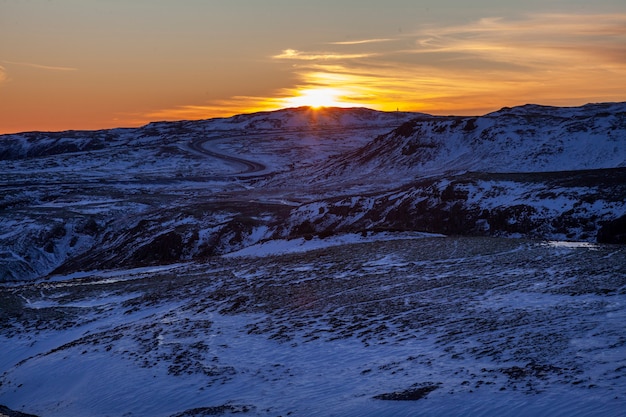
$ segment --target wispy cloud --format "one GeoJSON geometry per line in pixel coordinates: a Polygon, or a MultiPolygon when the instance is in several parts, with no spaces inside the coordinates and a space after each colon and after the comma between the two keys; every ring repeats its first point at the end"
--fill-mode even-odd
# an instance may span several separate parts
{"type": "Polygon", "coordinates": [[[602,65],[608,60],[626,64],[626,15],[582,15],[546,14],[532,16],[519,20],[508,20],[500,18],[486,18],[467,25],[438,28],[429,28],[416,34],[416,48],[413,53],[456,53],[490,60],[511,63],[521,63],[531,66],[549,66],[555,63],[579,63],[594,64],[588,58],[596,58],[595,64],[602,65]]]}
{"type": "Polygon", "coordinates": [[[491,110],[499,106],[536,102],[559,104],[581,103],[586,101],[623,100],[626,94],[626,14],[601,15],[542,14],[513,19],[496,17],[484,18],[468,24],[445,26],[425,26],[416,31],[391,38],[335,42],[327,44],[329,50],[322,53],[288,49],[273,58],[300,61],[293,69],[299,80],[297,84],[277,92],[279,96],[295,95],[305,88],[341,88],[352,102],[356,100],[372,107],[388,109],[399,107],[442,113],[471,113],[491,110]]]}
{"type": "Polygon", "coordinates": [[[377,43],[390,42],[394,40],[395,39],[389,38],[378,38],[374,39],[365,39],[361,40],[345,41],[332,42],[329,44],[334,45],[357,45],[370,44],[377,43]]]}
{"type": "Polygon", "coordinates": [[[291,84],[268,93],[268,97],[235,96],[229,99],[166,109],[143,115],[144,120],[165,119],[199,119],[291,106],[297,99],[315,96],[315,92],[333,92],[333,100],[348,105],[359,105],[385,110],[413,110],[436,114],[482,114],[502,107],[532,102],[557,105],[573,105],[596,101],[622,101],[626,95],[626,15],[587,15],[543,14],[514,19],[495,17],[481,19],[467,24],[444,26],[424,26],[411,33],[404,32],[393,38],[368,39],[328,43],[320,50],[286,49],[270,58],[288,65],[284,70],[292,72],[291,84]]]}
{"type": "Polygon", "coordinates": [[[33,68],[52,71],[77,71],[78,69],[73,67],[57,66],[44,65],[35,63],[10,61],[3,60],[2,62],[5,64],[14,65],[33,68]]]}
{"type": "Polygon", "coordinates": [[[151,111],[139,114],[127,115],[120,115],[123,119],[131,120],[135,124],[141,124],[156,120],[197,120],[218,117],[228,117],[237,113],[241,113],[243,108],[247,112],[253,112],[271,109],[280,108],[273,100],[262,97],[248,96],[235,96],[228,99],[213,100],[202,104],[188,105],[183,105],[151,111]]]}
{"type": "Polygon", "coordinates": [[[332,60],[338,60],[362,58],[373,56],[373,53],[358,53],[312,52],[304,52],[293,49],[284,49],[281,53],[271,57],[275,59],[292,60],[309,61],[332,60]]]}

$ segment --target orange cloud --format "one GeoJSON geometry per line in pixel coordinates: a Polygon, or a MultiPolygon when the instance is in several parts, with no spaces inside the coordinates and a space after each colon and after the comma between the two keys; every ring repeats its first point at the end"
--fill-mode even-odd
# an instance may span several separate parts
{"type": "Polygon", "coordinates": [[[359,45],[376,43],[389,42],[393,41],[393,39],[389,38],[378,38],[374,39],[368,39],[349,41],[341,41],[329,43],[332,45],[359,45]]]}
{"type": "Polygon", "coordinates": [[[2,61],[3,63],[8,64],[28,67],[45,70],[56,71],[76,71],[79,69],[71,67],[57,66],[43,65],[34,63],[24,62],[6,61],[2,61]]]}
{"type": "Polygon", "coordinates": [[[303,61],[293,69],[301,81],[297,85],[277,91],[279,97],[297,96],[300,91],[314,88],[341,89],[344,99],[371,107],[389,110],[399,108],[442,113],[478,113],[509,105],[537,102],[549,104],[580,104],[590,101],[615,101],[624,99],[626,90],[626,15],[582,15],[547,14],[528,16],[522,19],[485,18],[469,24],[444,27],[427,26],[411,34],[400,35],[395,39],[379,39],[330,43],[343,49],[337,52],[311,53],[289,48],[273,58],[303,61]],[[406,48],[407,42],[412,41],[414,48],[406,48]],[[358,52],[350,51],[351,47],[360,47],[358,52]]]}
{"type": "Polygon", "coordinates": [[[306,53],[293,49],[285,49],[279,54],[272,57],[275,59],[300,60],[305,61],[330,60],[337,60],[348,59],[363,58],[368,56],[372,56],[374,54],[360,53],[345,54],[339,53],[306,53]]]}
{"type": "MultiPolygon", "coordinates": [[[[250,96],[236,96],[225,100],[214,100],[204,104],[190,105],[181,105],[173,108],[169,108],[139,113],[132,115],[134,125],[156,120],[197,120],[218,117],[227,117],[239,112],[253,112],[281,108],[276,103],[266,98],[250,96]]],[[[130,115],[119,115],[127,119],[130,115]]]]}
{"type": "Polygon", "coordinates": [[[269,97],[241,96],[149,112],[141,115],[145,120],[162,119],[197,119],[279,108],[316,102],[325,102],[337,105],[362,106],[383,110],[410,110],[438,114],[481,114],[507,106],[529,103],[560,105],[575,105],[600,101],[623,101],[626,96],[626,15],[581,15],[545,14],[527,16],[521,19],[485,18],[468,24],[443,27],[425,26],[415,32],[399,34],[394,38],[379,38],[327,43],[324,51],[305,51],[297,49],[286,49],[271,57],[271,61],[288,64],[284,71],[290,71],[296,81],[270,92],[269,97]]]}
{"type": "Polygon", "coordinates": [[[555,63],[574,63],[585,62],[589,64],[590,55],[601,60],[596,63],[601,66],[606,60],[617,61],[622,64],[626,63],[626,15],[579,15],[548,14],[531,16],[523,20],[507,20],[500,18],[485,18],[471,24],[456,27],[430,28],[417,33],[416,48],[412,53],[454,53],[470,55],[496,62],[516,63],[531,67],[544,65],[549,66],[555,63]]]}

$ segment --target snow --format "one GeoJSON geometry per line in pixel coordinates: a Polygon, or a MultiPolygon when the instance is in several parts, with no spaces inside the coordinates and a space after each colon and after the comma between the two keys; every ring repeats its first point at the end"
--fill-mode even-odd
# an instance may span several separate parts
{"type": "Polygon", "coordinates": [[[410,181],[414,178],[472,171],[499,173],[524,172],[548,172],[621,167],[626,166],[623,142],[626,132],[622,118],[626,108],[624,102],[571,109],[523,107],[479,117],[453,118],[428,118],[416,119],[412,132],[405,130],[400,134],[394,131],[376,139],[355,158],[330,165],[322,170],[324,175],[333,175],[334,171],[344,178],[356,179],[356,175],[366,172],[379,179],[388,178],[390,182],[410,181]]]}
{"type": "MultiPolygon", "coordinates": [[[[75,308],[87,308],[98,307],[120,303],[137,297],[141,293],[130,293],[118,296],[112,296],[109,294],[104,293],[101,295],[83,302],[69,303],[62,303],[53,299],[45,299],[32,301],[25,299],[24,307],[31,309],[46,309],[54,307],[75,308]]],[[[103,282],[103,284],[113,282],[111,281],[107,282],[103,282]]]]}
{"type": "Polygon", "coordinates": [[[621,415],[626,402],[620,370],[626,362],[622,323],[626,315],[626,300],[620,292],[575,294],[586,288],[580,273],[601,287],[625,285],[623,273],[617,274],[621,283],[599,282],[601,271],[624,265],[624,255],[607,257],[616,247],[571,247],[571,255],[563,254],[558,246],[500,239],[406,238],[401,240],[379,239],[354,245],[354,236],[338,251],[329,246],[314,252],[293,252],[289,258],[270,256],[223,258],[207,264],[189,263],[172,268],[136,269],[125,273],[145,276],[147,280],[94,278],[75,293],[66,280],[47,282],[42,295],[35,291],[42,283],[10,288],[12,292],[33,294],[24,311],[36,311],[43,319],[36,333],[27,322],[11,336],[0,335],[1,360],[0,403],[45,417],[104,416],[118,415],[168,417],[193,408],[227,406],[248,410],[250,416],[297,415],[377,416],[448,415],[554,415],[558,416],[621,415]],[[415,401],[384,401],[373,398],[378,394],[403,391],[414,386],[436,386],[426,397],[415,401]],[[43,315],[46,311],[69,312],[74,308],[83,308],[79,322],[57,325],[43,315]],[[243,311],[226,313],[224,309],[241,297],[261,297],[243,311]],[[232,297],[211,298],[212,291],[233,291],[232,297]],[[261,301],[278,303],[276,308],[252,307],[261,301]],[[568,281],[573,286],[571,294],[559,292],[568,281]],[[275,300],[288,287],[291,298],[275,300]],[[536,274],[549,265],[555,274],[536,274]],[[330,273],[344,278],[323,280],[330,273]]]}
{"type": "MultiPolygon", "coordinates": [[[[143,128],[103,132],[45,133],[1,136],[0,145],[14,154],[0,161],[2,219],[0,223],[0,279],[13,281],[0,284],[0,404],[43,416],[172,416],[193,408],[216,407],[224,414],[376,416],[451,415],[553,415],[557,416],[622,415],[626,404],[626,343],[624,337],[626,272],[624,248],[577,241],[582,232],[545,235],[546,241],[450,237],[416,232],[371,232],[381,219],[424,202],[445,205],[444,190],[468,194],[464,203],[475,210],[496,210],[522,204],[536,209],[534,217],[550,219],[571,211],[598,224],[625,215],[626,201],[583,184],[547,189],[548,181],[523,178],[523,174],[568,169],[595,169],[625,166],[623,115],[626,105],[617,103],[562,110],[527,105],[477,118],[437,118],[419,114],[374,112],[362,109],[328,110],[293,109],[196,122],[154,123],[143,128]],[[384,401],[375,397],[421,387],[434,389],[416,401],[384,401]],[[301,238],[289,233],[306,222],[320,229],[301,238]],[[401,135],[393,129],[412,119],[415,130],[401,135]],[[181,238],[187,246],[163,239],[167,232],[181,238]],[[320,233],[334,228],[357,233],[320,233]],[[424,188],[403,186],[424,180],[424,188]],[[522,176],[490,176],[515,171],[522,176]],[[150,258],[162,250],[164,259],[150,258]]],[[[494,227],[483,219],[483,231],[494,227]]]]}
{"type": "Polygon", "coordinates": [[[223,255],[228,258],[253,256],[251,257],[262,257],[272,255],[277,255],[312,251],[320,249],[345,245],[390,240],[421,239],[435,237],[444,237],[441,235],[417,232],[405,233],[370,233],[365,236],[361,234],[343,234],[326,238],[315,237],[309,238],[279,239],[275,239],[249,246],[243,249],[223,255]]]}
{"type": "Polygon", "coordinates": [[[107,284],[122,281],[140,278],[144,278],[152,274],[175,270],[186,267],[190,263],[177,263],[165,265],[144,267],[116,269],[100,271],[98,270],[75,272],[70,274],[51,275],[41,282],[49,281],[53,282],[66,281],[70,283],[77,280],[87,278],[104,278],[97,281],[101,284],[107,284]]]}
{"type": "Polygon", "coordinates": [[[598,245],[587,242],[562,241],[547,241],[545,244],[548,246],[556,248],[574,249],[579,248],[585,248],[593,250],[598,248],[598,245]]]}

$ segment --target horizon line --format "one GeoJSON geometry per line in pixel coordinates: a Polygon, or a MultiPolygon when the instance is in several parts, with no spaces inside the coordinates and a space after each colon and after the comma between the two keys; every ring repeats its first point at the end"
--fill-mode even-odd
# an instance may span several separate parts
{"type": "Polygon", "coordinates": [[[31,130],[0,132],[0,136],[25,134],[34,133],[52,133],[75,132],[93,132],[120,129],[140,129],[152,124],[163,123],[172,123],[195,122],[223,119],[228,119],[240,116],[252,115],[266,113],[274,113],[282,111],[308,109],[313,111],[330,110],[348,110],[363,109],[376,112],[387,113],[413,113],[420,115],[435,117],[461,117],[468,118],[483,117],[502,110],[520,108],[528,106],[533,106],[550,108],[567,109],[581,108],[593,105],[609,105],[622,103],[626,104],[626,100],[624,101],[590,102],[580,105],[560,106],[535,103],[528,103],[511,106],[504,106],[483,114],[443,114],[429,113],[411,110],[400,110],[399,106],[396,110],[379,110],[364,106],[313,106],[307,105],[286,107],[274,109],[235,113],[228,116],[221,116],[192,119],[168,119],[154,120],[135,125],[83,129],[79,128],[73,128],[57,130],[31,130]]]}

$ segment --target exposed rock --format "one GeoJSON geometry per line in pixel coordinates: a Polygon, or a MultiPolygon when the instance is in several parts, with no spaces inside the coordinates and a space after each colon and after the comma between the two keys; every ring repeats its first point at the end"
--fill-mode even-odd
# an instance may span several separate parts
{"type": "Polygon", "coordinates": [[[28,414],[12,410],[5,406],[1,405],[0,406],[0,417],[39,417],[37,416],[32,414],[28,414]]]}
{"type": "Polygon", "coordinates": [[[236,405],[227,404],[219,406],[205,407],[196,408],[172,415],[171,417],[199,417],[216,416],[228,414],[240,414],[249,412],[254,411],[255,407],[246,405],[236,405]]]}
{"type": "Polygon", "coordinates": [[[609,243],[626,244],[626,215],[621,217],[614,220],[605,222],[602,226],[598,232],[597,237],[597,241],[601,243],[609,243]]]}
{"type": "Polygon", "coordinates": [[[373,397],[375,399],[389,401],[416,401],[424,398],[431,392],[439,388],[439,384],[429,384],[423,385],[417,387],[413,387],[406,390],[393,392],[389,393],[380,394],[373,397]]]}

